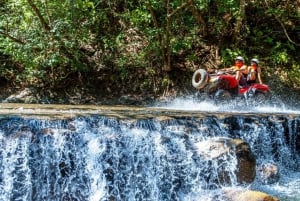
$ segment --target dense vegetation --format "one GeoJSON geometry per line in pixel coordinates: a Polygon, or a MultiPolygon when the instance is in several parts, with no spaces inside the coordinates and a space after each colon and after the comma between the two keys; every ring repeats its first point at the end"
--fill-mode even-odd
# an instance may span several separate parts
{"type": "Polygon", "coordinates": [[[283,86],[296,88],[300,88],[300,1],[283,0],[175,0],[21,0],[0,0],[0,84],[11,89],[34,87],[40,95],[49,97],[60,96],[67,94],[94,94],[98,98],[112,96],[117,96],[128,93],[144,96],[167,95],[176,95],[180,92],[187,93],[191,90],[190,82],[193,71],[200,67],[213,69],[231,65],[235,56],[242,55],[249,61],[253,57],[260,58],[263,71],[263,81],[272,85],[274,90],[280,91],[283,86]]]}

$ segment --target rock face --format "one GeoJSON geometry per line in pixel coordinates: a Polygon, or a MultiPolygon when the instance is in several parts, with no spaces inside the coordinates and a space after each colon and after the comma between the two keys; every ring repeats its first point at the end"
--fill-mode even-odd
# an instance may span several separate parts
{"type": "Polygon", "coordinates": [[[15,93],[6,98],[3,102],[8,103],[37,103],[36,98],[33,94],[37,93],[36,92],[36,91],[30,88],[26,88],[21,91],[15,93]]]}
{"type": "Polygon", "coordinates": [[[200,156],[202,160],[211,161],[211,162],[219,165],[219,168],[217,168],[218,175],[217,178],[218,182],[223,185],[232,183],[232,170],[236,177],[236,181],[239,183],[251,183],[255,179],[256,171],[255,169],[256,165],[256,160],[253,154],[250,149],[250,146],[245,142],[239,139],[221,138],[214,138],[209,140],[203,141],[196,144],[197,151],[200,156]],[[235,165],[234,170],[230,169],[225,165],[224,167],[224,161],[228,161],[229,159],[229,163],[236,163],[227,165],[230,166],[235,165]]]}
{"type": "Polygon", "coordinates": [[[227,201],[279,201],[279,199],[270,195],[267,194],[259,191],[243,190],[224,190],[225,196],[226,194],[227,201]]]}

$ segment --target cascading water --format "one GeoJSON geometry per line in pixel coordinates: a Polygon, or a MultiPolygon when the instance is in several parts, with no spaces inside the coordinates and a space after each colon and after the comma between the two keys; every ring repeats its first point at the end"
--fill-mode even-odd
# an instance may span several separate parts
{"type": "Polygon", "coordinates": [[[74,116],[66,119],[47,119],[27,117],[5,116],[0,118],[0,200],[5,200],[84,201],[171,201],[177,200],[188,201],[195,201],[224,200],[223,188],[230,186],[261,190],[277,197],[284,201],[293,201],[300,200],[300,172],[300,133],[300,118],[296,115],[275,115],[209,114],[200,116],[194,115],[171,115],[167,112],[140,119],[127,119],[101,115],[74,116]],[[240,138],[249,144],[256,158],[258,165],[267,162],[276,163],[280,168],[281,179],[275,184],[263,184],[256,180],[251,184],[239,186],[235,173],[237,160],[233,154],[224,159],[222,164],[202,160],[198,152],[197,143],[217,137],[240,138]],[[226,169],[230,176],[230,184],[220,184],[217,172],[221,169],[226,169]]]}

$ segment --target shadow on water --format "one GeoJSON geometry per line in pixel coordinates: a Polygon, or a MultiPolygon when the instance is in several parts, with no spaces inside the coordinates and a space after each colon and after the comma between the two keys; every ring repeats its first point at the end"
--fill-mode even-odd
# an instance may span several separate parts
{"type": "Polygon", "coordinates": [[[116,201],[133,200],[170,201],[177,200],[188,201],[195,200],[200,201],[204,200],[225,201],[222,189],[230,187],[259,190],[266,192],[279,198],[283,201],[295,201],[300,199],[300,183],[299,179],[300,165],[300,111],[271,107],[259,107],[249,110],[240,110],[212,104],[208,102],[196,102],[186,99],[177,99],[163,106],[151,107],[99,106],[40,105],[0,104],[0,200],[13,200],[80,201],[116,201]],[[274,163],[280,168],[280,178],[276,182],[269,184],[262,183],[257,177],[253,183],[245,185],[236,183],[234,162],[223,162],[221,167],[231,172],[231,184],[221,185],[217,183],[218,177],[214,170],[220,167],[216,164],[203,162],[195,150],[195,145],[200,142],[217,137],[238,138],[248,143],[256,159],[258,166],[267,163],[274,163]]]}

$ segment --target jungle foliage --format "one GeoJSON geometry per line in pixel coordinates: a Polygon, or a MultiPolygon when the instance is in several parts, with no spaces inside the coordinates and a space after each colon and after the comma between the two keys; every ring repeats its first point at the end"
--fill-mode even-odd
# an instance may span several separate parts
{"type": "Polygon", "coordinates": [[[155,93],[171,88],[184,80],[189,80],[192,72],[199,67],[206,68],[217,68],[231,65],[234,57],[242,54],[248,61],[253,57],[260,58],[264,71],[264,79],[267,83],[270,76],[276,75],[283,82],[294,87],[300,87],[300,1],[278,0],[137,0],[0,0],[0,76],[6,78],[15,86],[32,86],[46,88],[57,88],[68,87],[84,83],[90,87],[99,88],[108,92],[114,86],[124,91],[131,90],[138,92],[148,90],[155,93]]]}

